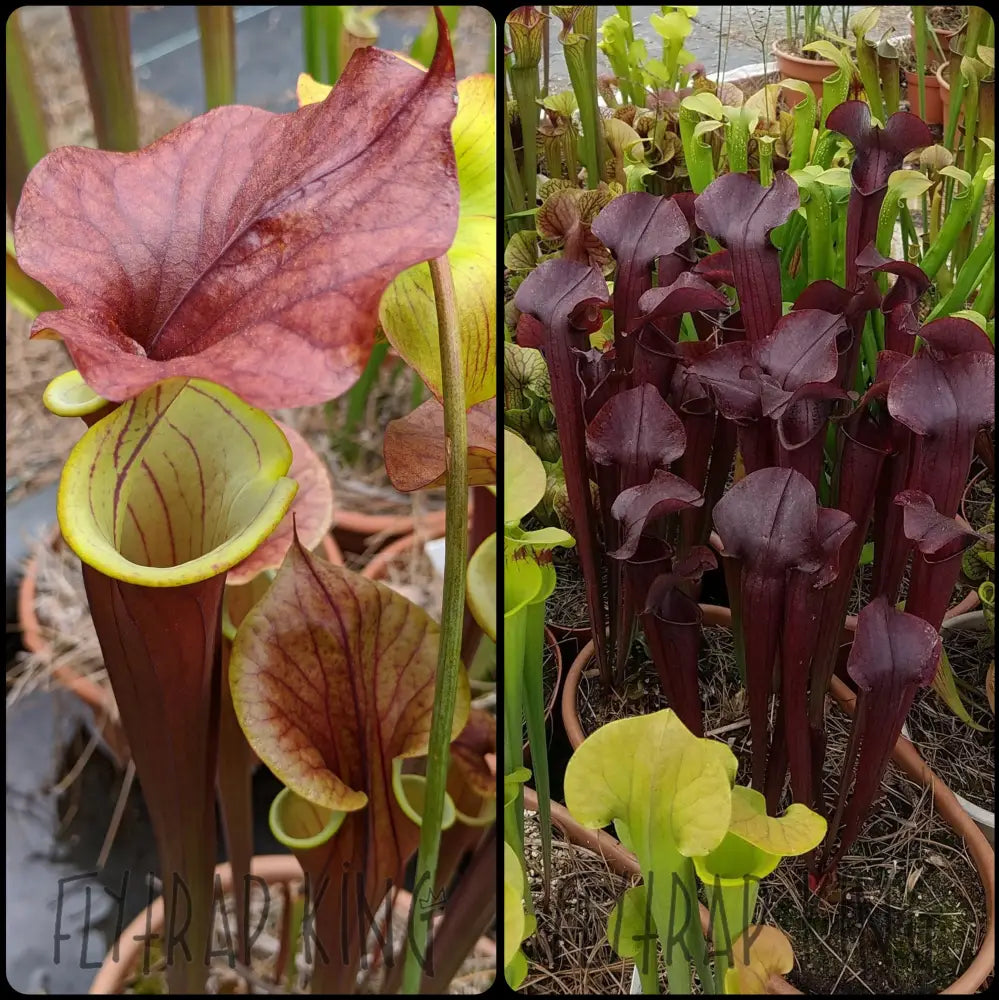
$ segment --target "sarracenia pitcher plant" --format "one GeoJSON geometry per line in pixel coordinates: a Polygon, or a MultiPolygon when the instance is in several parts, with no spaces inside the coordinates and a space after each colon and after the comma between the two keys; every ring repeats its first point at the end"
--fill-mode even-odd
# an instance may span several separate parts
{"type": "Polygon", "coordinates": [[[577,748],[565,771],[565,798],[570,812],[583,826],[598,829],[612,822],[622,843],[636,854],[642,871],[642,884],[626,893],[609,918],[608,937],[617,951],[635,959],[645,993],[659,993],[656,937],[661,943],[670,993],[690,993],[694,968],[703,993],[749,993],[740,977],[740,966],[748,964],[755,929],[752,924],[759,881],[774,870],[782,857],[803,854],[817,846],[825,833],[826,821],[803,805],[793,804],[782,817],[768,817],[762,794],[733,784],[738,761],[725,744],[693,735],[670,709],[648,715],[612,722],[595,731],[577,748]],[[709,899],[713,956],[709,952],[699,914],[696,877],[703,880],[709,899]]]}
{"type": "MultiPolygon", "coordinates": [[[[188,907],[171,904],[169,929],[187,926],[186,940],[166,958],[171,992],[201,992],[210,948],[215,785],[238,785],[240,750],[223,738],[223,752],[234,754],[231,782],[216,765],[226,712],[235,713],[248,743],[288,786],[271,808],[273,830],[298,854],[308,879],[317,937],[312,992],[354,992],[374,911],[401,886],[407,862],[420,853],[403,990],[437,987],[454,973],[454,949],[488,921],[495,900],[488,867],[490,803],[482,774],[496,745],[486,722],[469,714],[467,681],[461,664],[469,485],[495,482],[495,440],[489,436],[495,320],[477,253],[495,212],[490,124],[465,132],[456,167],[456,87],[446,21],[437,10],[437,48],[428,70],[373,47],[355,52],[329,96],[284,116],[244,107],[218,107],[134,154],[60,148],[42,160],[26,181],[13,231],[22,271],[45,285],[63,307],[39,315],[33,334],[63,339],[78,370],[50,386],[46,402],[92,424],[69,459],[60,488],[59,524],[82,561],[92,613],[156,835],[165,892],[180,884],[188,907]],[[413,488],[446,481],[448,499],[444,613],[441,626],[397,593],[309,554],[329,523],[328,482],[261,409],[320,403],[347,390],[365,368],[382,306],[385,331],[434,393],[433,412],[417,413],[401,438],[415,450],[404,470],[413,488]],[[427,943],[432,900],[471,847],[470,870],[489,893],[455,891],[455,917],[435,927],[431,963],[427,943]],[[421,261],[412,277],[432,303],[416,328],[394,319],[382,293],[421,261]],[[442,843],[442,830],[460,820],[478,832],[442,843]],[[467,238],[448,260],[459,223],[459,201],[467,238]],[[223,663],[232,699],[221,697],[223,663]]],[[[486,80],[463,91],[489,111],[486,80]]],[[[224,808],[229,827],[241,813],[224,808]]]]}

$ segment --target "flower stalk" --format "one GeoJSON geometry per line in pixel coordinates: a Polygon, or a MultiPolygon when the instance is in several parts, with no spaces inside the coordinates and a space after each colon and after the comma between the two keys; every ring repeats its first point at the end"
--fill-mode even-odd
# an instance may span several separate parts
{"type": "Polygon", "coordinates": [[[198,5],[197,10],[201,40],[202,60],[205,82],[206,106],[209,110],[218,106],[235,103],[236,89],[236,60],[234,12],[232,6],[214,6],[198,5]]]}
{"type": "Polygon", "coordinates": [[[45,123],[40,97],[34,79],[19,20],[19,12],[15,11],[8,18],[6,29],[6,180],[7,206],[13,217],[27,173],[48,151],[45,123]]]}
{"type": "MultiPolygon", "coordinates": [[[[456,301],[450,265],[445,255],[430,261],[430,271],[436,306],[443,387],[447,463],[444,589],[434,703],[427,758],[426,789],[416,871],[416,885],[434,885],[440,848],[454,708],[459,687],[461,669],[460,658],[464,616],[468,537],[468,472],[465,391],[456,301]]],[[[405,994],[418,993],[422,974],[421,959],[426,951],[428,924],[419,915],[414,893],[409,946],[406,953],[402,989],[405,994]]]]}
{"type": "Polygon", "coordinates": [[[132,151],[138,147],[138,124],[131,57],[129,11],[127,6],[70,6],[70,13],[93,114],[95,130],[100,148],[119,151],[132,151]]]}

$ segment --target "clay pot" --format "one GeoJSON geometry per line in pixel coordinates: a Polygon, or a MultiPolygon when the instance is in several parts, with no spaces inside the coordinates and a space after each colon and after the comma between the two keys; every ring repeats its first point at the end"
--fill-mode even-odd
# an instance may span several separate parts
{"type": "Polygon", "coordinates": [[[966,504],[972,490],[981,478],[985,476],[994,474],[987,469],[981,469],[968,483],[962,496],[960,507],[960,514],[964,521],[971,527],[975,527],[971,520],[966,504]]]}
{"type": "Polygon", "coordinates": [[[373,515],[351,510],[337,510],[332,531],[341,549],[355,553],[368,551],[382,540],[408,535],[418,531],[433,537],[440,537],[433,532],[443,533],[445,514],[443,510],[433,512],[417,520],[411,515],[373,515]]]}
{"type": "MultiPolygon", "coordinates": [[[[986,903],[987,929],[981,947],[963,974],[942,992],[960,994],[975,993],[993,971],[995,947],[995,861],[993,850],[985,836],[952,792],[930,768],[908,740],[901,736],[892,753],[892,761],[914,781],[931,791],[934,807],[947,825],[963,839],[983,886],[986,903]]],[[[584,828],[574,820],[563,806],[552,802],[552,820],[571,842],[601,855],[613,870],[626,876],[641,875],[637,858],[609,834],[584,828]]],[[[567,674],[562,703],[563,717],[573,748],[584,738],[575,711],[575,697],[580,674],[593,655],[593,645],[591,641],[581,652],[567,674]]],[[[830,694],[844,711],[853,716],[857,697],[844,683],[834,676],[830,684],[830,694]]],[[[731,611],[726,608],[702,605],[704,623],[731,627],[731,611]]],[[[766,992],[784,994],[801,994],[798,990],[781,977],[771,975],[766,992]]],[[[537,808],[536,796],[531,789],[525,789],[525,806],[529,809],[537,808]]],[[[710,921],[707,909],[701,903],[700,910],[702,925],[706,932],[710,921]]]]}
{"type": "MultiPolygon", "coordinates": [[[[53,668],[52,676],[56,683],[77,697],[92,710],[101,738],[121,767],[130,759],[130,753],[125,735],[118,718],[113,694],[109,685],[98,684],[79,672],[72,664],[64,663],[53,668]]],[[[52,650],[35,613],[37,561],[32,557],[26,561],[18,592],[18,619],[24,648],[33,654],[48,655],[52,650]]],[[[324,557],[334,565],[343,565],[343,558],[335,539],[327,534],[321,544],[324,557]]],[[[63,544],[57,527],[50,537],[49,544],[53,549],[63,544]]]]}
{"type": "MultiPolygon", "coordinates": [[[[104,961],[96,976],[90,989],[90,994],[119,994],[124,992],[126,982],[142,959],[144,942],[152,935],[161,935],[164,923],[164,907],[162,896],[156,899],[148,909],[139,914],[124,931],[104,961]]],[[[296,858],[289,854],[256,856],[252,859],[251,873],[263,879],[269,887],[288,884],[303,878],[302,870],[296,858]]],[[[216,876],[224,894],[232,891],[232,873],[229,863],[216,866],[216,876]]],[[[396,894],[394,905],[396,913],[408,914],[412,898],[411,893],[400,889],[396,894]]],[[[476,947],[480,953],[495,954],[495,942],[483,936],[476,947]]]]}
{"type": "MultiPolygon", "coordinates": [[[[960,805],[976,823],[994,848],[995,840],[995,817],[994,808],[989,808],[994,803],[986,803],[985,807],[970,801],[955,793],[955,797],[960,805]]],[[[944,621],[943,629],[966,630],[981,632],[987,631],[984,613],[981,609],[952,617],[944,621]]]]}
{"type": "MultiPolygon", "coordinates": [[[[956,29],[937,28],[932,26],[927,17],[927,29],[935,34],[939,43],[940,51],[946,56],[949,50],[949,44],[951,39],[963,30],[964,25],[956,29]]],[[[939,59],[936,49],[927,34],[927,42],[926,61],[928,65],[939,59]]],[[[911,11],[908,15],[911,37],[914,51],[916,42],[915,24],[911,11]]]]}
{"type": "MultiPolygon", "coordinates": [[[[830,60],[808,58],[783,51],[779,42],[774,42],[772,49],[777,61],[777,66],[781,79],[796,79],[809,83],[817,100],[822,98],[822,84],[825,78],[835,73],[839,67],[830,60]]],[[[783,90],[784,97],[789,107],[793,107],[804,99],[803,95],[787,90],[783,90]]]]}
{"type": "MultiPolygon", "coordinates": [[[[118,719],[114,698],[109,686],[98,684],[78,671],[73,665],[65,662],[53,668],[51,675],[55,682],[81,700],[92,712],[101,738],[121,766],[129,760],[130,754],[124,732],[118,719]]],[[[51,648],[35,613],[37,570],[37,559],[33,556],[26,561],[18,593],[18,620],[22,635],[21,640],[25,649],[34,654],[44,656],[50,654],[51,648]]],[[[61,535],[57,527],[50,537],[48,544],[54,549],[62,545],[61,535]]]]}
{"type": "MultiPolygon", "coordinates": [[[[950,65],[945,63],[940,66],[936,72],[936,76],[939,86],[939,90],[941,102],[941,108],[942,122],[945,126],[949,119],[950,111],[951,90],[949,81],[950,75],[950,65]]],[[[958,127],[963,126],[964,118],[963,110],[959,113],[958,122],[958,127]]]]}
{"type": "Polygon", "coordinates": [[[560,645],[551,629],[546,627],[545,632],[545,640],[546,644],[552,652],[555,669],[555,679],[551,695],[545,707],[545,716],[546,720],[550,718],[559,695],[563,672],[563,660],[560,645]]]}
{"type": "MultiPolygon", "coordinates": [[[[940,83],[935,74],[925,76],[925,113],[923,117],[924,122],[929,125],[939,125],[944,123],[943,107],[942,105],[940,83]]],[[[917,73],[906,71],[907,96],[910,110],[913,114],[919,114],[919,96],[918,77],[917,73]]]]}
{"type": "Polygon", "coordinates": [[[410,533],[391,542],[374,556],[361,571],[361,575],[372,580],[381,581],[385,579],[389,565],[396,559],[409,554],[429,541],[443,537],[444,533],[443,517],[438,525],[429,525],[429,531],[422,530],[410,533]]]}

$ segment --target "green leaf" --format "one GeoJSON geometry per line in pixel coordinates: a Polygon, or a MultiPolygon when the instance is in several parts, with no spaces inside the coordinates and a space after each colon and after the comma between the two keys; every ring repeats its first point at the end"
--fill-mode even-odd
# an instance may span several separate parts
{"type": "Polygon", "coordinates": [[[545,108],[556,112],[566,117],[571,117],[578,109],[578,104],[574,91],[570,89],[549,95],[538,102],[545,108]]]}
{"type": "Polygon", "coordinates": [[[496,584],[497,578],[497,539],[495,533],[488,536],[478,547],[469,561],[466,573],[466,603],[473,617],[486,636],[495,642],[497,638],[497,611],[498,597],[496,584]]]}
{"type": "Polygon", "coordinates": [[[666,42],[681,43],[687,38],[691,31],[693,26],[690,19],[685,12],[679,9],[662,15],[654,14],[650,17],[650,25],[666,42]]]}
{"type": "Polygon", "coordinates": [[[724,107],[716,95],[706,92],[686,96],[681,103],[681,107],[701,114],[720,122],[724,116],[724,107]]]}
{"type": "Polygon", "coordinates": [[[897,170],[890,174],[888,182],[888,197],[894,197],[908,202],[921,197],[932,187],[932,181],[923,174],[915,170],[897,170]]]}
{"type": "Polygon", "coordinates": [[[657,950],[655,942],[651,942],[651,948],[647,948],[647,940],[650,930],[654,932],[654,925],[650,928],[651,915],[649,914],[646,888],[642,883],[626,890],[613,908],[608,918],[607,929],[607,937],[612,948],[621,958],[636,959],[642,957],[646,950],[651,951],[652,964],[657,961],[657,950]]]}
{"type": "Polygon", "coordinates": [[[584,826],[597,829],[618,818],[626,821],[643,864],[641,841],[651,837],[661,838],[674,845],[682,856],[693,857],[711,852],[724,838],[731,816],[731,785],[738,762],[725,744],[695,737],[670,709],[608,723],[589,736],[576,750],[566,768],[564,787],[566,803],[574,818],[584,826]]]}
{"type": "Polygon", "coordinates": [[[860,38],[864,36],[875,27],[879,19],[880,11],[879,7],[867,7],[853,14],[848,21],[848,26],[851,31],[860,38]]]}
{"type": "Polygon", "coordinates": [[[818,845],[826,834],[826,820],[801,803],[791,804],[781,817],[769,817],[766,812],[766,801],[762,794],[752,789],[736,786],[732,791],[732,812],[729,832],[763,850],[781,857],[798,856],[806,853],[818,845]]]}
{"type": "Polygon", "coordinates": [[[526,229],[512,234],[504,252],[504,265],[508,270],[528,272],[534,269],[538,262],[538,249],[537,244],[539,236],[535,229],[526,229]]]}
{"type": "Polygon", "coordinates": [[[852,61],[840,48],[828,41],[818,40],[803,46],[803,51],[816,53],[822,57],[836,64],[839,69],[848,77],[852,77],[854,69],[852,61]]]}
{"type": "Polygon", "coordinates": [[[526,919],[524,897],[525,875],[521,861],[513,847],[504,841],[504,904],[503,908],[504,922],[504,966],[507,970],[507,979],[512,988],[517,988],[526,973],[526,964],[523,970],[513,968],[518,975],[515,982],[510,979],[510,968],[519,952],[520,946],[525,937],[526,919]]]}
{"type": "Polygon", "coordinates": [[[933,690],[956,716],[969,727],[980,732],[984,732],[985,728],[974,721],[964,704],[959,692],[953,672],[946,651],[942,649],[940,662],[932,683],[933,690]]]}
{"type": "Polygon", "coordinates": [[[545,492],[546,474],[543,464],[527,443],[511,431],[504,430],[504,511],[503,518],[505,523],[517,523],[540,502],[545,492]]]}
{"type": "MultiPolygon", "coordinates": [[[[496,178],[495,145],[496,117],[493,76],[481,75],[463,79],[458,85],[458,111],[452,127],[460,194],[458,230],[447,256],[451,266],[457,304],[465,380],[466,408],[495,396],[496,294],[496,178]]],[[[420,264],[401,273],[383,294],[378,314],[387,338],[411,367],[415,369],[437,399],[443,401],[436,309],[428,264],[420,264]]]]}

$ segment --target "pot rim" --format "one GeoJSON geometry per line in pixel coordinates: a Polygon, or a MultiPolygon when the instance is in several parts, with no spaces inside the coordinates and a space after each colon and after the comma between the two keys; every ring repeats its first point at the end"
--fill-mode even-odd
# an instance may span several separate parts
{"type": "MultiPolygon", "coordinates": [[[[949,38],[957,34],[967,26],[968,17],[966,12],[965,20],[956,29],[942,28],[936,27],[930,23],[928,14],[926,23],[928,29],[940,34],[944,35],[949,38]]],[[[914,28],[915,24],[911,7],[907,15],[908,23],[914,28]]]]}
{"type": "MultiPolygon", "coordinates": [[[[948,826],[964,840],[985,892],[987,925],[980,949],[962,974],[940,993],[974,993],[992,972],[995,964],[995,857],[993,849],[983,833],[952,790],[932,770],[908,739],[900,736],[892,753],[892,759],[910,778],[932,792],[933,806],[948,826]]],[[[571,841],[601,854],[612,868],[622,874],[641,874],[637,859],[612,837],[602,831],[586,830],[575,821],[564,807],[552,802],[552,819],[571,841]]],[[[594,646],[592,638],[575,659],[567,675],[562,703],[564,723],[571,742],[570,719],[566,717],[566,692],[572,689],[574,710],[574,696],[583,667],[593,657],[594,646]]],[[[830,693],[842,709],[852,716],[855,710],[856,695],[834,675],[830,684],[830,693]]],[[[712,625],[731,624],[731,609],[701,604],[705,622],[712,625]]],[[[769,979],[768,992],[801,995],[799,991],[782,977],[774,975],[769,979]]],[[[703,926],[709,914],[701,903],[701,919],[703,926]]],[[[577,731],[581,736],[577,715],[574,720],[577,731]]]]}
{"type": "Polygon", "coordinates": [[[428,526],[424,529],[413,531],[398,538],[391,542],[375,554],[372,558],[361,570],[361,575],[370,580],[379,581],[384,581],[389,565],[394,559],[427,542],[444,537],[444,526],[442,521],[438,529],[437,525],[428,526]]]}
{"type": "Polygon", "coordinates": [[[778,47],[781,42],[786,42],[791,40],[784,38],[776,39],[771,43],[771,50],[774,55],[781,57],[793,62],[805,64],[811,66],[836,68],[836,64],[830,60],[821,58],[811,59],[792,53],[783,50],[778,47]]]}
{"type": "Polygon", "coordinates": [[[967,515],[966,510],[966,501],[973,486],[977,484],[978,480],[989,473],[988,468],[982,468],[967,482],[960,501],[960,513],[965,523],[971,526],[970,520],[967,515]]]}
{"type": "Polygon", "coordinates": [[[556,667],[556,676],[551,697],[545,707],[545,718],[549,719],[552,714],[558,695],[563,673],[563,659],[559,642],[550,628],[546,625],[544,631],[546,645],[551,648],[556,667]]]}
{"type": "MultiPolygon", "coordinates": [[[[164,919],[163,896],[158,896],[150,906],[141,911],[125,929],[105,958],[89,990],[89,994],[119,994],[141,952],[143,943],[152,934],[162,930],[164,919]],[[113,960],[116,946],[118,951],[118,960],[113,960]]],[[[288,884],[303,877],[302,867],[293,854],[280,855],[255,855],[251,861],[251,874],[259,876],[270,885],[288,884]]],[[[216,865],[215,871],[223,893],[232,891],[232,871],[229,862],[216,865]]],[[[406,889],[397,889],[393,909],[409,909],[413,895],[406,889]]],[[[495,954],[495,942],[482,935],[476,945],[495,954]]]]}

